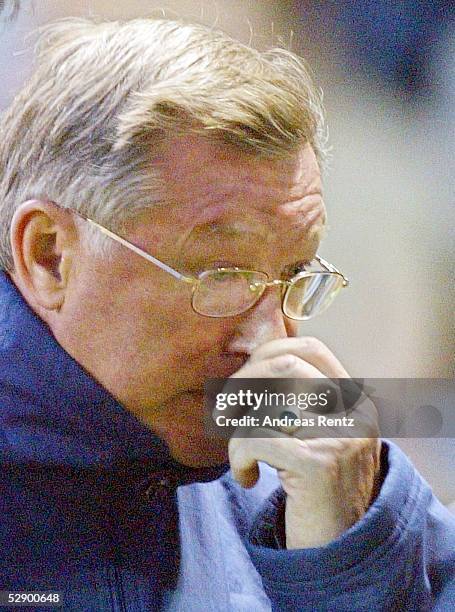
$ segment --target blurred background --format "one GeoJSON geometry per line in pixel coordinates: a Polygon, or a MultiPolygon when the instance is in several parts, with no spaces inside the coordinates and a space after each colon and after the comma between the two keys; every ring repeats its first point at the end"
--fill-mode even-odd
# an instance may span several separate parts
{"type": "MultiPolygon", "coordinates": [[[[363,0],[359,1],[259,0],[125,0],[121,3],[97,0],[0,0],[0,111],[4,109],[33,68],[34,29],[49,21],[64,16],[92,16],[110,19],[153,16],[183,17],[221,28],[242,41],[261,49],[282,45],[306,57],[324,94],[333,155],[325,179],[325,193],[329,216],[329,230],[319,253],[338,267],[351,279],[351,286],[321,318],[302,325],[301,333],[318,337],[330,347],[354,377],[453,378],[455,372],[453,310],[454,297],[453,254],[455,219],[454,208],[455,100],[455,33],[453,4],[439,0],[363,0]]],[[[455,500],[455,442],[451,440],[398,440],[446,504],[455,500]]]]}

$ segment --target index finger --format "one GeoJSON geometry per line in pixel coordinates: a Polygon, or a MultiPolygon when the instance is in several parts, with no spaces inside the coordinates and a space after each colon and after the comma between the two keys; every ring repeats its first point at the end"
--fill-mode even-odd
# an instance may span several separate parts
{"type": "Polygon", "coordinates": [[[342,378],[349,377],[349,375],[340,362],[324,343],[314,337],[304,336],[306,337],[281,338],[265,343],[252,352],[249,362],[255,362],[274,358],[279,356],[288,354],[296,356],[310,364],[326,376],[332,378],[342,378]]]}

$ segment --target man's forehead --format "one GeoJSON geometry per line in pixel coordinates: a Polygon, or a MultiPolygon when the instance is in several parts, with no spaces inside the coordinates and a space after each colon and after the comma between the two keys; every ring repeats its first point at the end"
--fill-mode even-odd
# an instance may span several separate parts
{"type": "Polygon", "coordinates": [[[190,218],[183,218],[184,225],[182,226],[181,243],[188,240],[235,242],[246,241],[252,244],[270,244],[277,239],[286,240],[301,240],[311,238],[321,240],[326,221],[326,211],[322,196],[319,192],[313,192],[303,197],[281,203],[273,199],[269,201],[255,197],[243,205],[239,205],[238,201],[227,196],[224,202],[199,209],[191,209],[190,218]]]}
{"type": "Polygon", "coordinates": [[[192,135],[176,137],[164,145],[159,159],[160,169],[171,192],[178,190],[179,186],[189,189],[189,193],[199,193],[201,197],[212,192],[215,186],[229,193],[239,190],[248,191],[254,181],[255,186],[260,186],[268,192],[288,190],[296,195],[312,190],[321,190],[321,177],[318,163],[312,147],[307,144],[279,159],[256,157],[230,145],[192,135]]]}
{"type": "Polygon", "coordinates": [[[253,222],[241,217],[239,212],[239,218],[224,219],[217,219],[213,221],[198,223],[194,225],[188,237],[195,240],[214,241],[219,240],[227,241],[252,240],[263,243],[270,242],[275,234],[270,224],[253,222]]]}
{"type": "Polygon", "coordinates": [[[261,220],[252,218],[244,212],[238,211],[238,217],[227,219],[218,218],[207,222],[195,223],[188,234],[188,238],[213,241],[217,239],[235,241],[245,240],[249,242],[254,241],[265,244],[273,242],[277,238],[285,236],[289,239],[293,237],[300,238],[303,234],[314,233],[321,234],[325,224],[325,209],[318,206],[312,209],[316,214],[307,214],[307,221],[287,220],[271,215],[263,215],[261,220]]]}
{"type": "MultiPolygon", "coordinates": [[[[169,205],[168,214],[175,217],[175,221],[206,224],[217,223],[218,219],[230,214],[242,219],[247,209],[265,217],[269,214],[302,220],[303,216],[316,208],[323,209],[321,176],[315,155],[309,144],[285,159],[274,160],[253,158],[229,147],[204,141],[200,138],[194,137],[177,141],[172,149],[165,151],[160,163],[166,188],[165,199],[169,205]]],[[[246,225],[236,221],[232,230],[241,230],[246,225]]]]}
{"type": "Polygon", "coordinates": [[[206,142],[200,137],[182,138],[163,151],[158,162],[165,188],[163,200],[143,220],[146,226],[141,243],[145,245],[154,244],[156,249],[163,249],[167,256],[210,243],[222,245],[254,245],[273,248],[278,242],[314,245],[320,240],[325,220],[325,210],[322,195],[321,176],[314,152],[309,145],[285,159],[275,160],[253,158],[230,147],[206,142]]]}
{"type": "Polygon", "coordinates": [[[254,234],[258,236],[265,236],[265,233],[260,226],[255,226],[240,218],[233,220],[224,222],[220,221],[217,221],[196,226],[201,228],[207,235],[221,235],[233,238],[241,236],[245,234],[254,234]]]}

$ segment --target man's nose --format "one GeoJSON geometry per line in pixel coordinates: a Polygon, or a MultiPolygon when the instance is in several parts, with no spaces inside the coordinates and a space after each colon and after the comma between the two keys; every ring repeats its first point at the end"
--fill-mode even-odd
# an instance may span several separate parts
{"type": "Polygon", "coordinates": [[[229,352],[241,353],[249,355],[259,346],[269,341],[281,338],[297,335],[297,322],[289,319],[282,312],[280,294],[278,288],[269,288],[256,305],[244,314],[236,329],[228,348],[229,352]]]}

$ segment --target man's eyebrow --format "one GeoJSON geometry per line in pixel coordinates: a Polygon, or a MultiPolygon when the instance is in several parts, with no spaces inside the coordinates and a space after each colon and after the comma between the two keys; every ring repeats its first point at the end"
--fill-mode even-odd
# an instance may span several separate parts
{"type": "Polygon", "coordinates": [[[230,238],[242,238],[246,236],[254,237],[259,239],[263,242],[266,242],[270,236],[271,232],[268,232],[259,224],[253,227],[252,225],[241,220],[236,221],[226,222],[219,222],[203,223],[195,226],[190,234],[209,238],[215,235],[230,238]]]}

